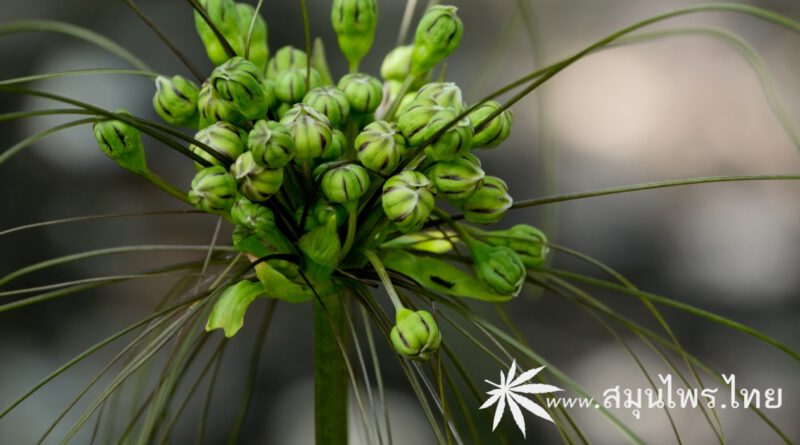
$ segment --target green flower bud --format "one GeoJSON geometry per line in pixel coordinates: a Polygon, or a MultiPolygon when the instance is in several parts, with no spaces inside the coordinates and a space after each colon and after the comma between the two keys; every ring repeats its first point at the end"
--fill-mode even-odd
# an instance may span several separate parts
{"type": "MultiPolygon", "coordinates": [[[[462,119],[448,129],[440,136],[431,143],[425,150],[426,155],[435,161],[452,160],[469,153],[470,148],[473,135],[473,129],[469,119],[462,119]]],[[[423,132],[427,138],[433,135],[450,122],[457,118],[458,114],[453,108],[445,108],[439,112],[432,118],[427,127],[423,132]]]]}
{"type": "Polygon", "coordinates": [[[236,224],[244,227],[256,233],[265,233],[275,230],[275,220],[272,211],[261,205],[252,202],[245,197],[239,197],[231,208],[230,213],[232,219],[236,224]]]}
{"type": "Polygon", "coordinates": [[[215,304],[210,314],[205,328],[208,332],[218,329],[223,329],[227,338],[233,337],[240,330],[244,323],[244,316],[249,306],[257,297],[266,291],[261,283],[243,280],[224,290],[222,294],[215,304]]]}
{"type": "Polygon", "coordinates": [[[416,147],[448,122],[440,120],[434,123],[439,127],[429,125],[438,112],[444,110],[443,106],[438,105],[435,101],[429,98],[415,99],[400,109],[398,116],[397,125],[405,138],[409,146],[416,147]]]}
{"type": "Polygon", "coordinates": [[[332,127],[339,127],[345,123],[350,111],[350,105],[343,91],[334,86],[324,86],[315,88],[308,92],[303,99],[302,102],[326,116],[329,120],[332,127]]]}
{"type": "Polygon", "coordinates": [[[200,90],[198,97],[198,108],[200,116],[199,128],[205,128],[216,122],[223,121],[238,125],[242,125],[246,122],[246,118],[229,102],[220,97],[217,91],[211,85],[208,81],[203,84],[200,90]]]}
{"type": "Polygon", "coordinates": [[[374,77],[363,73],[354,73],[343,76],[338,83],[338,88],[344,92],[350,105],[352,112],[362,114],[374,112],[381,103],[383,95],[383,90],[381,82],[374,77]]]}
{"type": "MultiPolygon", "coordinates": [[[[123,168],[135,173],[142,174],[149,170],[146,164],[145,154],[140,131],[126,122],[118,120],[109,120],[95,123],[93,129],[95,137],[102,152],[123,168]]],[[[125,110],[117,110],[116,113],[128,116],[133,116],[125,110]]]]}
{"type": "Polygon", "coordinates": [[[420,21],[416,30],[415,39],[411,60],[411,67],[410,71],[412,75],[419,75],[432,68],[456,49],[463,33],[463,23],[456,14],[457,8],[453,6],[435,5],[428,9],[420,21]]]}
{"type": "Polygon", "coordinates": [[[401,82],[405,80],[408,76],[410,67],[411,57],[413,50],[413,45],[398,46],[392,50],[385,56],[380,69],[381,75],[385,80],[393,80],[401,82]]]}
{"type": "Polygon", "coordinates": [[[525,266],[517,253],[513,250],[504,246],[493,247],[477,241],[468,243],[473,257],[476,274],[480,281],[493,291],[499,294],[516,296],[520,292],[526,276],[525,266]]]}
{"type": "Polygon", "coordinates": [[[261,202],[266,200],[272,195],[278,192],[283,182],[283,168],[271,169],[259,166],[254,160],[252,152],[248,151],[239,156],[236,161],[231,167],[231,173],[235,178],[238,184],[238,188],[241,193],[252,201],[261,202]]]}
{"type": "Polygon", "coordinates": [[[236,200],[237,194],[237,188],[236,179],[226,171],[225,167],[219,166],[212,166],[199,171],[191,182],[191,189],[188,193],[189,202],[201,210],[210,213],[214,213],[223,214],[228,212],[236,200]]]}
{"type": "Polygon", "coordinates": [[[268,108],[268,103],[263,84],[264,80],[262,72],[255,64],[241,57],[234,57],[214,70],[210,78],[209,82],[219,98],[227,102],[247,119],[255,119],[264,117],[268,108]]]}
{"type": "Polygon", "coordinates": [[[269,62],[267,66],[267,78],[272,79],[276,79],[281,72],[294,68],[306,68],[308,64],[308,58],[304,51],[295,48],[291,46],[284,46],[276,52],[274,56],[269,62]]]}
{"type": "Polygon", "coordinates": [[[370,182],[369,175],[366,169],[356,164],[346,164],[331,169],[324,173],[322,178],[321,187],[324,194],[330,201],[337,203],[345,203],[357,201],[368,189],[370,182]]]}
{"type": "MultiPolygon", "coordinates": [[[[213,124],[199,131],[194,138],[203,143],[224,157],[226,165],[233,162],[244,152],[243,131],[232,124],[221,121],[213,124]]],[[[191,145],[190,150],[202,158],[214,165],[223,165],[223,163],[200,147],[195,145],[191,145]]]]}
{"type": "Polygon", "coordinates": [[[508,193],[508,189],[506,184],[502,179],[492,176],[486,176],[482,184],[475,193],[463,202],[463,210],[466,220],[473,223],[484,224],[491,224],[500,220],[507,210],[511,207],[513,200],[508,193]]]}
{"type": "Polygon", "coordinates": [[[449,82],[432,82],[423,86],[416,94],[415,98],[428,98],[434,100],[438,105],[455,109],[460,114],[465,108],[460,88],[455,83],[449,82]]]}
{"type": "Polygon", "coordinates": [[[156,92],[153,98],[153,107],[162,119],[170,125],[196,127],[198,123],[198,105],[199,87],[194,83],[178,75],[171,77],[157,76],[155,83],[156,87],[156,92]]]}
{"type": "Polygon", "coordinates": [[[312,68],[310,74],[308,89],[306,86],[307,68],[292,68],[280,73],[275,80],[275,92],[279,100],[286,103],[293,104],[301,102],[308,91],[319,86],[321,82],[318,72],[312,68]]]}
{"type": "Polygon", "coordinates": [[[355,146],[358,159],[365,167],[371,170],[387,174],[393,171],[399,164],[406,152],[405,140],[395,124],[384,121],[377,121],[367,125],[364,129],[355,139],[355,146]]]}
{"type": "Polygon", "coordinates": [[[408,358],[425,361],[437,351],[441,343],[441,335],[437,323],[429,312],[422,310],[415,312],[404,307],[397,311],[395,326],[391,330],[390,336],[394,349],[400,354],[408,358]]]}
{"type": "Polygon", "coordinates": [[[265,95],[265,97],[269,110],[274,110],[279,103],[276,92],[274,80],[270,79],[264,79],[262,85],[265,95]]]}
{"type": "Polygon", "coordinates": [[[431,180],[434,186],[446,199],[455,200],[462,200],[467,198],[473,194],[481,185],[485,174],[478,164],[465,157],[461,157],[449,161],[437,162],[428,170],[427,175],[431,180]]]}
{"type": "MultiPolygon", "coordinates": [[[[255,22],[251,36],[249,49],[248,60],[254,63],[259,69],[261,73],[265,72],[267,62],[269,58],[268,37],[267,25],[262,16],[258,15],[255,22]]],[[[254,7],[246,3],[237,3],[236,5],[239,16],[239,22],[241,27],[240,34],[243,44],[247,45],[247,35],[249,31],[250,24],[256,12],[254,7]]],[[[244,56],[244,52],[236,54],[244,56]]]]}
{"type": "Polygon", "coordinates": [[[485,238],[486,243],[495,246],[504,246],[509,248],[517,253],[526,267],[535,268],[542,266],[549,251],[546,235],[539,229],[527,224],[518,224],[506,230],[491,231],[485,238]]]}
{"type": "Polygon", "coordinates": [[[332,138],[331,142],[322,153],[321,157],[322,161],[329,162],[341,159],[345,154],[347,147],[347,139],[345,135],[342,131],[334,129],[332,132],[332,138]]]}
{"type": "Polygon", "coordinates": [[[296,158],[301,161],[312,160],[320,157],[332,140],[332,132],[329,120],[322,114],[307,105],[302,104],[298,104],[293,107],[282,117],[281,122],[289,131],[295,141],[296,149],[296,158]]]}
{"type": "Polygon", "coordinates": [[[256,122],[247,139],[247,145],[256,163],[261,166],[274,169],[281,168],[287,164],[294,158],[296,149],[294,140],[288,129],[283,125],[277,122],[261,120],[256,122]]]}
{"type": "Polygon", "coordinates": [[[376,0],[333,0],[331,19],[333,27],[336,33],[340,49],[352,66],[356,66],[367,53],[372,46],[377,25],[378,13],[376,0]]]}
{"type": "MultiPolygon", "coordinates": [[[[513,115],[510,109],[507,109],[487,123],[481,128],[477,128],[472,141],[472,148],[489,148],[496,147],[509,136],[513,122],[513,115]]],[[[496,101],[489,101],[481,105],[469,114],[469,118],[473,125],[477,126],[503,105],[496,101]]]]}
{"type": "Polygon", "coordinates": [[[418,231],[428,219],[435,205],[435,201],[433,193],[433,187],[429,179],[421,173],[416,171],[406,170],[388,179],[383,185],[382,206],[387,217],[396,224],[399,230],[404,233],[418,231]]]}
{"type": "MultiPolygon", "coordinates": [[[[243,47],[240,17],[236,4],[233,0],[201,0],[201,4],[206,10],[213,23],[237,54],[241,54],[243,47]]],[[[194,16],[196,29],[204,45],[209,58],[216,66],[228,61],[229,57],[223,46],[202,15],[195,11],[194,16]]]]}

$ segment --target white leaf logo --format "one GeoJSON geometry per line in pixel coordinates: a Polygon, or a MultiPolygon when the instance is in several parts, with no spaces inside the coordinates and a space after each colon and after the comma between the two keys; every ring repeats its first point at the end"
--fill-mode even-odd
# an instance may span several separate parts
{"type": "Polygon", "coordinates": [[[479,409],[484,409],[496,404],[493,426],[493,432],[501,420],[507,405],[513,418],[524,437],[526,435],[525,422],[520,406],[529,412],[552,423],[554,421],[543,408],[521,394],[543,394],[562,391],[562,389],[552,385],[526,383],[544,369],[544,366],[526,371],[515,378],[517,366],[514,359],[507,375],[500,371],[500,384],[487,380],[485,381],[496,388],[486,392],[490,397],[479,409]]]}

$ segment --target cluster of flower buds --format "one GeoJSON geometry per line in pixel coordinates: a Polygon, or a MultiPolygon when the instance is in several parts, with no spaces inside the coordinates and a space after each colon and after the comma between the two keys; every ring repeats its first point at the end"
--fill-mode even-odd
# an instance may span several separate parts
{"type": "MultiPolygon", "coordinates": [[[[215,69],[200,86],[180,76],[158,76],[152,106],[166,123],[196,130],[189,149],[197,170],[186,199],[200,210],[224,217],[235,225],[233,247],[253,258],[262,258],[254,268],[259,281],[241,281],[223,294],[208,323],[208,328],[223,328],[229,336],[241,327],[244,310],[259,295],[295,302],[328,297],[342,287],[340,269],[360,270],[374,258],[432,291],[489,301],[506,301],[519,293],[529,268],[541,267],[547,253],[547,237],[532,226],[518,225],[510,229],[489,231],[451,221],[437,210],[437,198],[459,209],[468,223],[492,224],[500,220],[513,203],[504,180],[485,173],[475,150],[496,147],[509,136],[513,120],[511,112],[494,100],[468,107],[457,84],[428,81],[430,72],[458,47],[464,27],[453,6],[433,6],[422,16],[411,45],[395,48],[383,60],[380,79],[356,70],[373,43],[377,21],[377,0],[334,0],[331,17],[341,51],[350,63],[351,72],[333,81],[322,54],[311,58],[303,51],[287,45],[269,56],[265,22],[251,6],[227,0],[201,0],[205,14],[196,13],[196,27],[215,69]],[[437,240],[437,255],[461,242],[469,248],[473,269],[450,265],[445,257],[415,255],[429,225],[452,226],[451,236],[437,240]]],[[[396,323],[389,336],[397,353],[423,361],[438,350],[442,338],[433,315],[423,310],[411,310],[396,304],[396,323]]],[[[132,117],[120,111],[118,118],[96,123],[95,134],[102,150],[124,168],[142,174],[147,173],[141,136],[132,117]]]]}

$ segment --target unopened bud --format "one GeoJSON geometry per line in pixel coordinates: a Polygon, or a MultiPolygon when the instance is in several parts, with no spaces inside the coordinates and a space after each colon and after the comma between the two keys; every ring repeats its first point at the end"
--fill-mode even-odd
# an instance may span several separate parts
{"type": "Polygon", "coordinates": [[[364,129],[355,139],[355,148],[359,161],[366,167],[371,170],[387,174],[393,171],[399,164],[406,152],[405,139],[395,124],[384,121],[376,121],[368,125],[364,129]]]}
{"type": "Polygon", "coordinates": [[[350,111],[350,105],[346,95],[339,88],[332,86],[325,86],[315,88],[308,92],[303,99],[302,102],[326,116],[329,120],[332,127],[340,127],[346,120],[350,111]]]}
{"type": "Polygon", "coordinates": [[[338,83],[338,88],[343,91],[348,100],[352,112],[362,114],[371,113],[375,111],[382,101],[383,90],[381,82],[374,77],[363,73],[354,73],[343,76],[338,83]]]}
{"type": "Polygon", "coordinates": [[[318,72],[312,68],[310,74],[308,85],[306,83],[308,72],[307,68],[291,68],[280,73],[275,80],[274,84],[277,97],[282,103],[295,104],[301,102],[308,91],[319,86],[321,82],[318,72]]]}
{"type": "Polygon", "coordinates": [[[502,179],[492,176],[486,176],[482,184],[477,191],[463,202],[463,210],[466,220],[473,223],[484,224],[491,224],[499,221],[510,207],[514,201],[508,193],[508,188],[506,184],[502,179]]]}
{"type": "Polygon", "coordinates": [[[331,169],[325,172],[322,178],[321,186],[324,194],[330,201],[337,203],[344,203],[356,201],[367,191],[370,183],[368,171],[356,164],[346,164],[331,169]]]}
{"type": "Polygon", "coordinates": [[[402,308],[397,311],[395,326],[391,330],[390,336],[394,349],[400,354],[411,359],[428,360],[438,349],[441,343],[441,335],[437,323],[429,312],[422,310],[415,312],[406,308],[402,308]]]}
{"type": "Polygon", "coordinates": [[[220,165],[233,163],[244,151],[244,144],[243,140],[244,132],[234,125],[227,122],[220,121],[213,124],[196,133],[195,138],[197,141],[201,142],[219,154],[225,161],[224,163],[209,153],[203,148],[196,145],[191,145],[190,150],[213,165],[220,165]]]}
{"type": "Polygon", "coordinates": [[[420,172],[406,170],[388,179],[384,184],[382,198],[382,207],[387,217],[396,224],[399,230],[404,233],[418,231],[428,219],[435,205],[435,201],[433,193],[433,187],[429,179],[420,172]]]}
{"type": "Polygon", "coordinates": [[[305,52],[291,46],[284,46],[276,52],[276,53],[269,62],[267,66],[267,78],[272,79],[276,79],[281,72],[294,68],[306,68],[308,64],[308,58],[305,52]]]}
{"type": "Polygon", "coordinates": [[[261,202],[266,200],[272,195],[278,192],[283,182],[283,168],[271,169],[257,165],[253,158],[253,153],[248,151],[239,156],[235,163],[231,167],[231,173],[235,178],[238,184],[238,191],[251,200],[257,202],[261,202]]]}
{"type": "MultiPolygon", "coordinates": [[[[101,151],[123,168],[133,172],[141,174],[148,171],[140,130],[125,122],[118,120],[109,120],[95,123],[93,127],[93,131],[101,151]]],[[[133,116],[125,110],[117,110],[117,113],[127,116],[133,116]]]]}
{"type": "MultiPolygon", "coordinates": [[[[489,148],[496,147],[509,136],[513,122],[513,115],[509,109],[507,109],[481,127],[476,127],[476,131],[472,140],[472,148],[489,148]]],[[[469,118],[473,125],[477,126],[502,106],[498,101],[489,101],[481,105],[469,114],[469,118]]]]}
{"type": "Polygon", "coordinates": [[[288,129],[283,125],[274,121],[269,121],[261,120],[256,122],[247,139],[247,145],[253,156],[254,160],[258,165],[273,169],[282,168],[294,158],[296,150],[294,140],[288,129]]]}
{"type": "Polygon", "coordinates": [[[231,208],[236,200],[237,194],[237,186],[235,178],[227,172],[225,168],[221,166],[213,166],[202,169],[198,172],[191,183],[191,189],[188,194],[189,201],[200,210],[211,213],[223,214],[228,212],[231,208]]]}
{"type": "Polygon", "coordinates": [[[377,26],[378,13],[376,0],[333,0],[331,19],[333,27],[336,33],[340,48],[352,67],[357,65],[363,57],[367,54],[373,43],[375,33],[377,26]]]}
{"type": "Polygon", "coordinates": [[[435,163],[428,171],[428,176],[439,193],[447,199],[458,201],[465,199],[472,195],[478,189],[482,182],[485,174],[478,164],[465,157],[460,157],[453,160],[440,162],[435,163]]]}
{"type": "Polygon", "coordinates": [[[198,123],[198,105],[199,87],[194,83],[178,75],[169,78],[162,76],[158,76],[155,81],[156,87],[156,92],[153,98],[153,107],[162,119],[170,125],[181,126],[196,127],[198,123]]]}
{"type": "Polygon", "coordinates": [[[432,68],[456,49],[463,33],[463,23],[456,14],[457,8],[453,6],[435,5],[428,9],[420,21],[416,30],[415,39],[411,61],[411,75],[419,75],[432,68]]]}
{"type": "Polygon", "coordinates": [[[325,116],[307,105],[301,104],[297,104],[284,114],[280,122],[287,128],[295,141],[296,149],[296,158],[301,161],[312,160],[320,157],[332,140],[332,132],[329,120],[325,116]]]}

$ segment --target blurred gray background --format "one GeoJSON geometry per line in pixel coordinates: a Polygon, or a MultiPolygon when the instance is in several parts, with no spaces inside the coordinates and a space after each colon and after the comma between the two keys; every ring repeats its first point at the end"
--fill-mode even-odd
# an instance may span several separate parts
{"type": "MultiPolygon", "coordinates": [[[[504,177],[516,199],[683,177],[748,174],[795,174],[800,171],[800,154],[771,112],[755,73],[742,56],[725,43],[703,36],[682,36],[600,52],[568,68],[514,107],[516,122],[510,139],[499,149],[479,153],[487,173],[504,177]]],[[[800,348],[800,183],[786,181],[710,184],[589,199],[513,212],[501,224],[524,222],[540,225],[559,243],[591,255],[620,271],[643,289],[711,310],[763,331],[796,349],[800,348]]],[[[637,20],[701,2],[610,0],[455,0],[466,29],[461,46],[448,61],[447,77],[461,86],[468,103],[534,69],[556,61],[637,20]]],[[[0,167],[0,230],[43,220],[101,213],[181,209],[180,205],[108,160],[98,151],[87,126],[45,139],[0,167]]],[[[0,405],[4,406],[52,370],[92,344],[147,315],[176,278],[172,276],[115,285],[0,315],[0,405]]],[[[254,396],[241,443],[310,444],[312,429],[310,308],[280,304],[264,350],[254,396]]],[[[644,388],[647,382],[623,348],[584,311],[556,296],[529,292],[509,305],[534,350],[596,394],[616,385],[644,388]]],[[[54,226],[0,237],[0,275],[45,259],[103,247],[142,244],[204,244],[210,241],[216,220],[208,216],[150,216],[54,226]]],[[[683,313],[664,309],[671,328],[687,349],[727,373],[734,373],[741,387],[783,389],[783,407],[766,412],[794,441],[800,441],[800,385],[797,361],[741,333],[683,313]]],[[[88,27],[123,44],[162,74],[188,74],[179,62],[122,2],[91,0],[4,0],[0,23],[20,19],[58,19],[88,27]]],[[[800,35],[743,15],[710,13],[675,19],[649,29],[713,26],[737,32],[758,50],[769,68],[792,122],[800,125],[800,35]]],[[[126,67],[119,59],[81,41],[55,34],[26,34],[0,38],[0,78],[92,67],[126,67]]],[[[115,344],[63,375],[0,422],[0,444],[32,444],[78,391],[121,347],[115,344]]],[[[154,86],[144,78],[123,76],[96,76],[40,82],[34,86],[114,109],[125,107],[135,114],[157,119],[149,104],[154,86]]],[[[254,304],[245,327],[227,350],[209,428],[209,443],[224,443],[247,372],[246,365],[263,301],[254,304]]],[[[78,262],[17,280],[6,290],[91,277],[142,271],[154,266],[202,258],[202,254],[139,253],[78,262]]],[[[384,372],[392,408],[395,443],[431,444],[434,440],[399,368],[384,350],[384,372]]],[[[141,6],[204,72],[212,69],[194,32],[191,10],[186,1],[140,1],[141,6]]],[[[264,9],[272,52],[284,45],[304,45],[298,1],[267,1],[264,9]]],[[[729,444],[779,444],[779,439],[751,411],[719,410],[729,444]]],[[[376,74],[383,55],[394,46],[404,2],[383,0],[377,40],[361,69],[376,74]]],[[[663,411],[646,409],[638,421],[623,409],[614,412],[649,443],[675,443],[663,411]]],[[[148,146],[149,161],[156,171],[183,187],[194,172],[190,162],[152,141],[148,146]]],[[[346,72],[329,23],[329,1],[309,0],[313,34],[325,38],[334,76],[346,72]]],[[[620,444],[623,436],[595,410],[571,411],[593,444],[620,444]]],[[[685,444],[716,443],[710,429],[696,409],[673,412],[685,444]]],[[[0,145],[4,148],[63,119],[35,118],[0,124],[0,145]]],[[[650,327],[653,320],[632,297],[595,292],[597,297],[650,327]]],[[[463,357],[484,391],[483,379],[497,380],[497,364],[473,351],[463,357]]],[[[46,101],[0,93],[0,113],[54,106],[46,101]]],[[[528,443],[555,443],[559,440],[552,426],[528,415],[528,443]]],[[[201,400],[197,397],[177,430],[174,443],[192,443],[201,400]]],[[[776,0],[744,2],[800,20],[800,3],[776,0]]],[[[653,374],[669,370],[627,331],[619,329],[653,374]]],[[[589,268],[556,254],[555,267],[591,272],[589,268]]],[[[512,442],[524,442],[509,418],[501,424],[512,442]]],[[[76,410],[50,436],[53,443],[77,417],[76,410]]],[[[457,350],[471,351],[452,331],[444,334],[457,350]]],[[[488,422],[479,425],[488,443],[493,443],[488,422]]],[[[473,306],[491,316],[491,307],[473,306]]]]}

